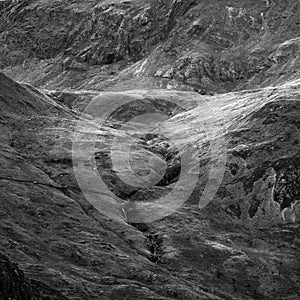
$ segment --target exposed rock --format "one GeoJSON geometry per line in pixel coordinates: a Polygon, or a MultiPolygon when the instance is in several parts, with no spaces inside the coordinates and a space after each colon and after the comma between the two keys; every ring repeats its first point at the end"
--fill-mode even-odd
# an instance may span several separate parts
{"type": "Polygon", "coordinates": [[[61,1],[47,3],[38,1],[7,1],[2,2],[0,32],[2,43],[0,48],[1,58],[0,64],[5,71],[14,78],[52,89],[68,87],[75,89],[119,89],[126,83],[129,87],[165,88],[170,84],[177,89],[186,89],[190,87],[207,93],[228,91],[234,89],[248,88],[282,83],[287,80],[294,79],[299,75],[299,4],[297,0],[255,1],[202,1],[198,0],[184,1],[121,1],[117,2],[91,1],[89,3],[61,1]],[[143,78],[137,81],[136,77],[143,78]]]}
{"type": "Polygon", "coordinates": [[[8,258],[2,254],[0,254],[0,269],[1,273],[0,280],[0,299],[8,299],[31,300],[67,300],[67,298],[63,297],[60,293],[43,284],[38,281],[26,279],[23,272],[19,269],[17,265],[10,262],[8,258]]]}
{"type": "MultiPolygon", "coordinates": [[[[191,92],[162,91],[136,92],[130,94],[139,98],[144,95],[145,101],[134,103],[126,113],[121,109],[113,116],[106,130],[112,134],[120,124],[115,122],[117,116],[125,119],[135,117],[135,110],[164,109],[162,100],[190,97],[192,110],[177,112],[172,118],[181,122],[179,127],[169,127],[171,135],[180,133],[185,143],[189,138],[202,149],[198,185],[184,208],[170,216],[148,225],[128,226],[125,221],[118,223],[96,210],[81,193],[73,171],[71,154],[72,134],[78,115],[64,104],[83,108],[94,93],[73,94],[43,93],[28,85],[19,85],[1,74],[2,113],[1,176],[1,198],[0,249],[5,253],[10,252],[11,259],[19,264],[28,278],[48,286],[69,299],[164,299],[274,299],[298,297],[300,291],[297,284],[299,260],[296,246],[299,239],[299,214],[297,197],[299,143],[294,142],[298,139],[299,122],[298,81],[271,89],[224,94],[210,97],[210,105],[221,111],[228,130],[226,147],[228,155],[225,177],[217,195],[205,209],[199,211],[198,204],[209,169],[208,149],[199,131],[191,131],[189,127],[193,119],[194,128],[200,128],[205,115],[205,121],[214,126],[218,118],[204,112],[200,104],[205,97],[191,92]],[[150,96],[158,100],[156,107],[151,106],[150,96]],[[289,191],[292,198],[287,197],[285,189],[289,191]]],[[[167,181],[161,185],[127,194],[133,203],[151,202],[171,190],[176,182],[167,181]]],[[[175,163],[176,152],[159,138],[149,135],[140,141],[147,149],[161,153],[161,158],[175,163]]],[[[119,186],[109,177],[117,195],[119,186]]],[[[109,170],[111,165],[104,159],[104,166],[109,170]]],[[[112,207],[113,212],[118,213],[117,207],[112,207]]],[[[100,190],[99,199],[105,197],[100,190]]],[[[114,93],[118,98],[122,93],[114,93]]]]}
{"type": "Polygon", "coordinates": [[[20,84],[0,72],[0,252],[0,283],[0,299],[97,299],[134,300],[201,299],[254,300],[299,299],[300,192],[300,142],[299,4],[297,0],[244,1],[228,0],[70,1],[0,0],[0,67],[20,84]],[[112,144],[131,137],[121,129],[134,117],[162,113],[169,119],[159,121],[163,134],[141,132],[130,127],[135,141],[130,148],[130,168],[121,173],[118,168],[128,167],[124,148],[117,148],[120,160],[115,161],[112,156],[112,144]],[[74,153],[74,132],[80,119],[86,127],[81,128],[85,142],[96,141],[92,152],[74,153]],[[130,100],[127,105],[121,105],[110,114],[104,123],[97,116],[97,110],[86,113],[85,108],[94,100],[100,112],[123,98],[130,100]],[[106,188],[86,179],[87,189],[98,200],[92,203],[81,186],[76,169],[83,161],[82,178],[92,173],[104,182],[106,188]],[[136,207],[145,207],[145,219],[156,213],[162,216],[158,221],[133,223],[136,207]],[[184,169],[187,174],[196,174],[195,186],[189,181],[175,189],[184,169]],[[158,201],[171,196],[167,206],[176,208],[168,215],[158,201]],[[206,202],[206,186],[216,187],[216,194],[206,202]],[[182,190],[192,192],[178,208],[182,190]],[[137,178],[150,175],[154,182],[151,186],[137,178]],[[218,173],[220,156],[225,166],[225,174],[218,173]],[[188,102],[188,107],[180,109],[174,103],[188,102]],[[183,158],[186,153],[192,163],[187,165],[183,158]]]}

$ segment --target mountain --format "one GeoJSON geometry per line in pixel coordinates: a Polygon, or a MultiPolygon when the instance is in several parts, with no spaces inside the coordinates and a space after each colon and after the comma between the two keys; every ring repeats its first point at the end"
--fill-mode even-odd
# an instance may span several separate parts
{"type": "MultiPolygon", "coordinates": [[[[293,200],[298,196],[299,146],[297,139],[297,131],[299,127],[299,100],[299,81],[272,89],[227,94],[210,97],[209,104],[223,112],[228,129],[226,136],[228,142],[226,151],[228,156],[225,176],[220,189],[213,202],[201,211],[197,206],[198,194],[194,193],[186,206],[170,216],[158,221],[147,224],[126,224],[126,220],[117,222],[95,209],[86,199],[78,187],[72,165],[72,133],[78,119],[77,113],[30,86],[16,83],[1,74],[1,106],[6,110],[1,115],[2,130],[1,157],[1,251],[9,255],[11,260],[18,263],[28,278],[47,285],[69,299],[269,299],[298,296],[299,265],[298,248],[300,226],[289,217],[282,219],[281,211],[294,203],[294,214],[299,219],[299,206],[293,200]]],[[[200,96],[195,93],[158,90],[147,93],[159,99],[184,95],[199,101],[206,96],[200,96]]],[[[186,120],[203,117],[199,105],[193,109],[173,117],[184,120],[181,134],[186,134],[185,124],[191,124],[186,120]]],[[[128,195],[136,200],[151,198],[154,187],[128,195]]],[[[204,156],[200,171],[201,177],[207,175],[209,161],[204,156]]],[[[126,193],[122,186],[114,184],[114,188],[126,193]]],[[[197,190],[202,188],[204,181],[200,179],[197,190]]],[[[111,181],[115,176],[112,172],[108,177],[111,181]]],[[[167,183],[160,191],[170,187],[167,183]]],[[[106,197],[100,191],[98,197],[106,197]]]]}
{"type": "Polygon", "coordinates": [[[0,35],[2,43],[0,48],[2,69],[13,77],[41,87],[52,89],[98,89],[165,88],[195,90],[204,93],[220,92],[278,84],[299,77],[299,33],[300,25],[299,2],[295,0],[245,0],[241,1],[227,0],[206,1],[202,0],[146,1],[65,1],[16,1],[6,0],[1,2],[1,12],[0,35]]]}
{"type": "Polygon", "coordinates": [[[300,295],[300,262],[299,257],[300,235],[300,159],[299,128],[300,124],[299,27],[299,4],[297,0],[236,1],[232,0],[194,1],[77,1],[73,0],[39,1],[0,0],[0,122],[1,126],[0,161],[0,299],[114,299],[127,300],[207,299],[221,300],[282,299],[297,300],[300,295]]]}

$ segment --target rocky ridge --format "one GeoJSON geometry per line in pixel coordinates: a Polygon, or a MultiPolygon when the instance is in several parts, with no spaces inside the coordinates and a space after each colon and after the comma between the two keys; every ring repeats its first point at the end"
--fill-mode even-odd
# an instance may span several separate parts
{"type": "Polygon", "coordinates": [[[287,80],[294,79],[299,75],[299,4],[297,0],[284,1],[280,0],[210,1],[191,0],[187,1],[132,1],[91,1],[83,3],[79,1],[57,1],[53,2],[35,1],[16,1],[6,0],[1,2],[1,22],[0,27],[1,49],[1,64],[7,74],[19,80],[23,80],[41,87],[53,89],[98,89],[165,88],[193,90],[203,93],[225,92],[231,90],[282,83],[287,80]]]}

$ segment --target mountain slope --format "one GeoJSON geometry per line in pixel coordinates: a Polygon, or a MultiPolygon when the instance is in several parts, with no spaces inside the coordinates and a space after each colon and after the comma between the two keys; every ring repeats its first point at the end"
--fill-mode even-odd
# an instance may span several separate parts
{"type": "MultiPolygon", "coordinates": [[[[299,131],[299,86],[298,81],[271,89],[234,93],[210,97],[206,100],[222,114],[228,131],[226,137],[228,158],[225,176],[221,188],[213,201],[204,210],[197,207],[209,165],[207,160],[200,161],[202,178],[187,204],[176,213],[159,221],[147,225],[137,224],[133,226],[114,221],[98,211],[87,201],[78,188],[72,165],[71,151],[72,134],[78,119],[77,114],[31,87],[19,85],[1,74],[2,105],[6,105],[7,112],[1,120],[1,196],[0,249],[16,262],[29,278],[47,285],[69,299],[268,299],[297,298],[299,294],[299,259],[297,254],[299,241],[299,226],[291,216],[299,217],[297,197],[299,178],[293,175],[298,162],[299,145],[296,141],[299,131]],[[284,190],[288,187],[292,194],[288,197],[284,190]],[[290,160],[290,166],[285,170],[286,160],[290,160]],[[284,221],[280,212],[286,208],[284,221]],[[282,185],[282,179],[288,180],[288,185],[282,185]],[[20,115],[17,106],[24,107],[20,115]],[[282,136],[276,134],[280,128],[282,136]]],[[[194,109],[175,115],[174,122],[183,122],[180,127],[184,136],[192,120],[202,123],[201,104],[205,97],[192,93],[184,93],[185,97],[193,98],[198,104],[194,109]]],[[[184,95],[177,92],[157,90],[142,95],[159,99],[184,95]]],[[[151,202],[152,188],[139,191],[132,196],[132,200],[138,201],[141,197],[151,202]]],[[[202,142],[197,133],[194,141],[202,142]]],[[[168,184],[161,186],[162,190],[169,188],[168,184]]]]}
{"type": "Polygon", "coordinates": [[[300,235],[300,75],[299,71],[300,37],[300,5],[298,0],[144,0],[107,0],[95,1],[59,0],[53,1],[31,0],[0,0],[0,79],[0,299],[51,299],[164,300],[171,299],[194,300],[263,300],[300,299],[300,262],[299,257],[300,235]]]}
{"type": "Polygon", "coordinates": [[[0,35],[2,42],[0,50],[2,68],[12,77],[43,87],[51,88],[96,89],[171,88],[188,90],[195,89],[201,93],[222,92],[249,87],[282,83],[288,79],[295,79],[299,74],[299,2],[295,0],[281,1],[283,0],[205,1],[201,0],[177,1],[90,1],[83,3],[79,1],[57,1],[53,2],[35,1],[15,1],[7,0],[1,2],[1,14],[0,35]]]}

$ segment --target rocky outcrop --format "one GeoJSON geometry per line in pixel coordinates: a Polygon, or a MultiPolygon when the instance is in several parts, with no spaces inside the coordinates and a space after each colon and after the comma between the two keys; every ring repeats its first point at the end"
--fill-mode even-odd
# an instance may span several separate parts
{"type": "Polygon", "coordinates": [[[272,82],[278,84],[298,76],[299,53],[297,44],[300,24],[299,17],[299,6],[297,0],[281,1],[196,1],[123,1],[119,2],[93,1],[87,3],[62,1],[45,3],[37,1],[7,1],[2,1],[0,32],[2,43],[0,47],[1,58],[0,66],[14,78],[52,89],[67,87],[75,89],[120,89],[121,83],[127,82],[127,89],[136,87],[159,88],[193,89],[203,94],[228,91],[237,89],[268,85],[272,82]]]}
{"type": "Polygon", "coordinates": [[[61,1],[54,5],[50,3],[38,3],[38,1],[5,1],[1,10],[1,17],[2,39],[5,46],[2,48],[3,64],[11,65],[23,60],[34,57],[41,59],[50,59],[60,55],[64,56],[63,65],[65,69],[76,69],[75,65],[81,63],[86,66],[109,64],[121,60],[131,60],[136,61],[143,57],[151,47],[161,41],[165,33],[162,29],[164,21],[161,17],[166,12],[163,4],[155,0],[152,6],[148,2],[142,3],[134,1],[115,3],[107,3],[103,1],[95,1],[87,4],[75,3],[73,6],[66,2],[61,1]],[[20,54],[15,61],[13,55],[7,51],[13,47],[15,53],[20,54]],[[157,5],[161,10],[161,14],[156,13],[157,5]],[[5,30],[9,27],[10,31],[5,30]]]}
{"type": "Polygon", "coordinates": [[[0,295],[1,299],[22,299],[26,300],[31,299],[32,292],[30,284],[25,278],[24,274],[20,270],[16,265],[10,263],[10,262],[4,255],[0,254],[0,268],[1,272],[0,283],[0,295]]]}
{"type": "Polygon", "coordinates": [[[0,269],[1,273],[0,280],[0,298],[3,299],[34,300],[67,300],[67,298],[63,297],[60,293],[41,283],[37,281],[33,280],[28,280],[23,273],[16,264],[11,263],[8,258],[4,255],[0,253],[0,269]]]}

